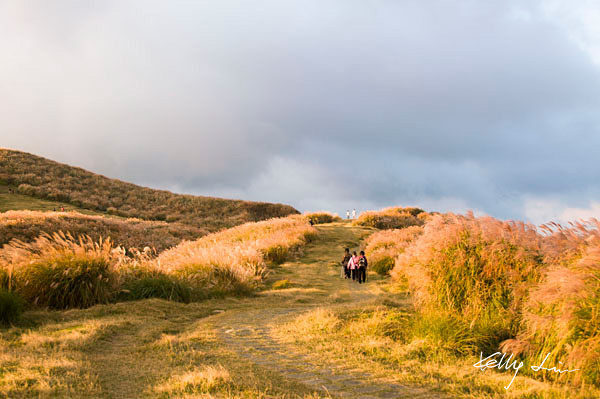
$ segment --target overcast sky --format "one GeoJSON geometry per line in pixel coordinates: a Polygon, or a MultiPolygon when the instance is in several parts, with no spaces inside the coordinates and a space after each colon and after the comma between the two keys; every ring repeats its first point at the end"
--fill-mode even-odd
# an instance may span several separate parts
{"type": "Polygon", "coordinates": [[[537,223],[600,215],[600,2],[595,0],[501,1],[352,1],[348,0],[198,1],[0,1],[0,146],[26,151],[142,185],[186,193],[288,203],[302,211],[326,209],[341,213],[356,206],[359,211],[393,205],[417,205],[431,210],[460,212],[470,209],[502,218],[526,219],[537,223]]]}

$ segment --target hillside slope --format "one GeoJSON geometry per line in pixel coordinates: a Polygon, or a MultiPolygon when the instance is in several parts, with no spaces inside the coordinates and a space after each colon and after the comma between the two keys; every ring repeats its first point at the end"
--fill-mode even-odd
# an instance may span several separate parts
{"type": "Polygon", "coordinates": [[[80,168],[63,164],[24,152],[5,149],[0,149],[0,184],[11,186],[19,194],[37,198],[68,203],[80,208],[127,217],[182,223],[212,231],[230,227],[251,221],[257,221],[299,213],[296,209],[288,205],[225,199],[220,198],[175,194],[168,191],[152,189],[95,174],[80,168]]]}
{"type": "Polygon", "coordinates": [[[184,240],[194,240],[206,234],[206,230],[192,226],[176,223],[170,223],[159,221],[147,221],[136,219],[126,219],[114,217],[106,217],[98,215],[86,215],[76,212],[7,211],[0,214],[0,247],[14,239],[26,242],[31,242],[43,232],[49,234],[60,231],[71,234],[75,237],[79,235],[87,235],[96,241],[102,238],[111,238],[114,243],[127,249],[134,248],[142,249],[146,247],[154,248],[158,253],[179,243],[184,240]]]}

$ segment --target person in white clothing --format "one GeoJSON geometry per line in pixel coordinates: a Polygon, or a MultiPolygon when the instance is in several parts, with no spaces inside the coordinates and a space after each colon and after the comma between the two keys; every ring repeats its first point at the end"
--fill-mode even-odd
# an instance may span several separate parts
{"type": "Polygon", "coordinates": [[[356,217],[356,209],[353,209],[352,214],[352,218],[355,219],[356,217]]]}
{"type": "Polygon", "coordinates": [[[350,219],[350,212],[351,211],[347,210],[346,215],[347,219],[350,219]]]}

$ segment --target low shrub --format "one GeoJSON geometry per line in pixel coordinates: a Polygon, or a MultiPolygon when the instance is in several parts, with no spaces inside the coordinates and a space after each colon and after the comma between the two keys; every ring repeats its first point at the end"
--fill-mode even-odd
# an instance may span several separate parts
{"type": "Polygon", "coordinates": [[[425,212],[422,209],[409,207],[405,208],[399,207],[394,207],[390,208],[387,208],[380,211],[371,211],[363,212],[354,223],[356,225],[371,227],[379,229],[399,229],[414,226],[422,226],[425,222],[425,218],[419,216],[425,212]]]}
{"type": "Polygon", "coordinates": [[[4,325],[8,325],[13,323],[18,320],[20,316],[23,309],[23,302],[21,298],[16,294],[0,287],[0,324],[4,325]]]}
{"type": "Polygon", "coordinates": [[[337,215],[330,212],[324,211],[319,211],[321,212],[307,213],[303,215],[313,224],[319,224],[330,223],[343,220],[337,215]]]}

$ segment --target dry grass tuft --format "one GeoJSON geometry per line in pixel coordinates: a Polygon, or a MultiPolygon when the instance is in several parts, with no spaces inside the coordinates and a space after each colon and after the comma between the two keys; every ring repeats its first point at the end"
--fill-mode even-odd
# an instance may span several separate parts
{"type": "Polygon", "coordinates": [[[338,215],[327,211],[318,211],[320,212],[305,213],[304,216],[310,221],[314,224],[319,224],[330,223],[343,220],[338,215]]]}
{"type": "Polygon", "coordinates": [[[160,393],[173,394],[194,394],[209,393],[225,388],[233,382],[228,371],[224,367],[220,366],[204,366],[200,368],[195,368],[181,375],[173,376],[165,383],[156,387],[156,391],[160,393]]]}

